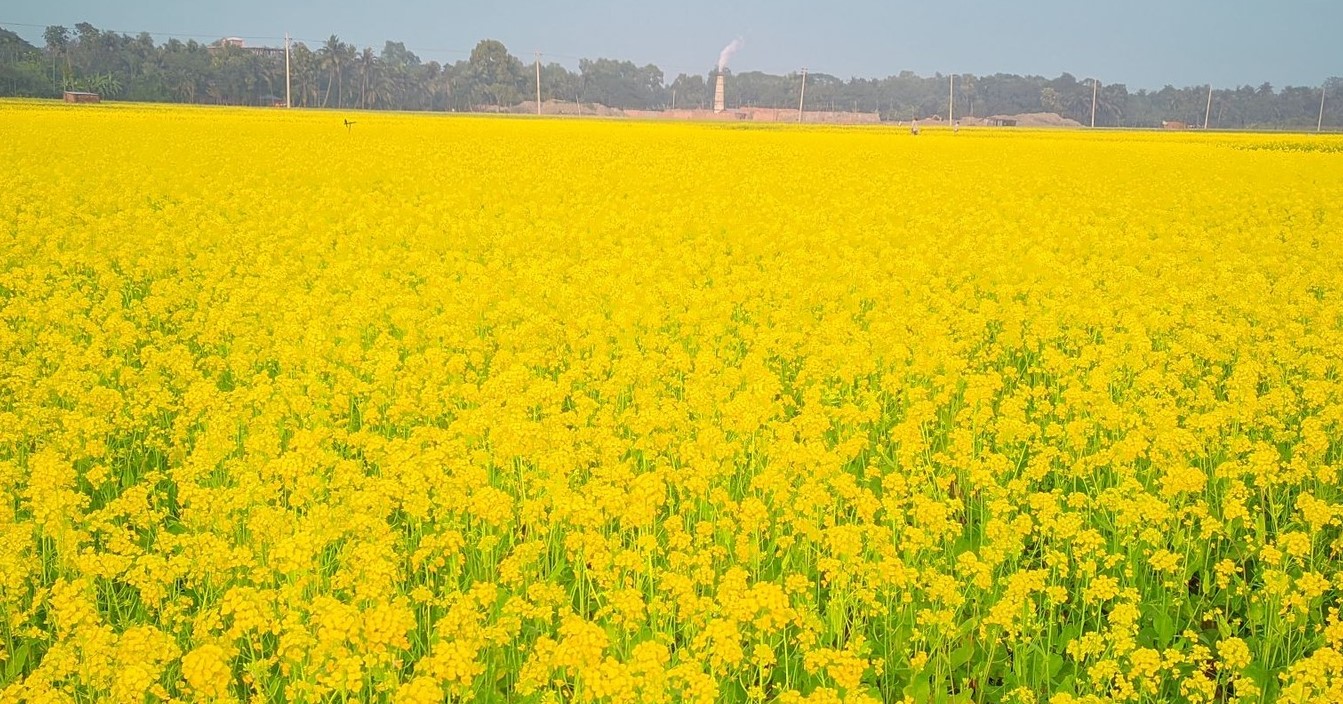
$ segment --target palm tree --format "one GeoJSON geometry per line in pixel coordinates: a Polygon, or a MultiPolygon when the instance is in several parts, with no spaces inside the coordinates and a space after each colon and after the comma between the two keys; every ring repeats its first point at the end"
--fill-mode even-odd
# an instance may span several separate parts
{"type": "Polygon", "coordinates": [[[358,60],[356,66],[360,81],[360,109],[368,109],[370,105],[368,94],[370,85],[374,80],[375,73],[377,69],[377,56],[370,47],[365,47],[358,60]]]}
{"type": "Polygon", "coordinates": [[[296,85],[297,101],[302,107],[309,107],[316,103],[320,93],[317,80],[320,69],[320,58],[303,44],[298,42],[293,49],[292,58],[292,71],[293,79],[296,85]]]}
{"type": "Polygon", "coordinates": [[[1110,115],[1115,126],[1120,126],[1125,116],[1124,108],[1128,97],[1127,88],[1121,85],[1107,85],[1103,84],[1097,94],[1097,112],[1098,116],[1110,115]]]}
{"type": "MultiPolygon", "coordinates": [[[[345,84],[353,75],[349,69],[355,66],[359,58],[359,53],[356,47],[352,44],[341,44],[340,49],[342,72],[342,80],[338,82],[338,96],[337,105],[343,107],[347,107],[351,106],[344,99],[346,85],[345,84]]],[[[353,85],[350,86],[350,98],[352,103],[354,95],[353,85]]]]}
{"type": "Polygon", "coordinates": [[[333,33],[318,51],[318,55],[321,67],[328,73],[328,80],[326,90],[322,100],[322,108],[327,106],[333,86],[337,89],[337,105],[343,103],[342,69],[345,65],[347,48],[333,33]]]}
{"type": "Polygon", "coordinates": [[[386,105],[391,92],[391,87],[388,82],[390,79],[389,72],[380,70],[371,80],[367,90],[368,96],[368,104],[370,108],[378,108],[386,105]]]}

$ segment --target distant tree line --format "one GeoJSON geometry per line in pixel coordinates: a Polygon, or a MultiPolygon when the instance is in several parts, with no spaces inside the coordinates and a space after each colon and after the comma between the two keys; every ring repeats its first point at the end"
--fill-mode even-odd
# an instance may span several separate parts
{"type": "MultiPolygon", "coordinates": [[[[87,90],[130,101],[263,105],[285,95],[284,52],[173,39],[159,44],[147,33],[131,36],[80,23],[72,30],[59,26],[46,27],[41,48],[0,27],[0,96],[55,97],[63,90],[87,90]]],[[[451,63],[423,61],[400,42],[387,41],[380,52],[346,43],[334,35],[315,47],[297,41],[291,49],[292,101],[298,107],[455,111],[512,106],[535,97],[536,71],[494,40],[481,41],[467,59],[451,63]]],[[[623,109],[706,108],[711,106],[716,72],[667,78],[658,67],[604,58],[580,61],[576,72],[556,62],[542,66],[540,79],[542,99],[597,104],[623,109]]],[[[883,79],[843,78],[819,73],[808,74],[807,99],[809,109],[877,112],[888,121],[947,114],[949,96],[947,76],[922,77],[907,71],[883,79]]],[[[982,76],[956,75],[956,114],[977,116],[1051,111],[1089,124],[1092,104],[1092,84],[1066,73],[1056,78],[1002,74],[982,76]]],[[[1319,117],[1320,87],[1274,87],[1268,83],[1213,91],[1211,125],[1220,128],[1313,128],[1319,117]]],[[[1096,96],[1096,121],[1099,126],[1157,127],[1166,120],[1202,125],[1207,105],[1207,86],[1130,91],[1122,84],[1102,84],[1096,96]]],[[[727,92],[730,105],[787,108],[798,106],[801,76],[748,72],[732,75],[727,92]]],[[[1343,78],[1328,80],[1325,123],[1336,128],[1343,124],[1343,78]]]]}

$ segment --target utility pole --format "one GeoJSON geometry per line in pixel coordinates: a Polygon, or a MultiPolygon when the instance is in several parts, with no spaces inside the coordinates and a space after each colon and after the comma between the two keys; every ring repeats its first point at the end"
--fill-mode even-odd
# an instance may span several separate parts
{"type": "Polygon", "coordinates": [[[535,64],[536,76],[536,94],[537,114],[539,117],[542,113],[541,92],[541,66],[540,62],[541,54],[538,50],[535,54],[536,58],[535,64]]]}
{"type": "Polygon", "coordinates": [[[949,78],[949,124],[954,124],[954,98],[955,74],[951,74],[949,78]]]}
{"type": "Polygon", "coordinates": [[[1321,91],[1321,101],[1319,113],[1319,117],[1317,123],[1317,133],[1322,131],[1322,127],[1327,89],[1327,84],[1322,86],[1321,91]]]}
{"type": "Polygon", "coordinates": [[[1091,128],[1095,128],[1095,124],[1098,89],[1098,81],[1093,77],[1093,97],[1091,109],[1091,128]]]}
{"type": "Polygon", "coordinates": [[[1209,88],[1205,118],[1204,129],[1206,130],[1209,128],[1213,88],[1210,83],[1209,88]]]}
{"type": "Polygon", "coordinates": [[[801,81],[801,94],[799,106],[799,115],[798,119],[799,123],[804,122],[805,96],[807,73],[807,67],[802,69],[801,81]]]}
{"type": "Polygon", "coordinates": [[[286,31],[285,38],[285,57],[286,79],[286,108],[292,108],[291,93],[291,68],[290,49],[291,43],[289,34],[286,31]]]}

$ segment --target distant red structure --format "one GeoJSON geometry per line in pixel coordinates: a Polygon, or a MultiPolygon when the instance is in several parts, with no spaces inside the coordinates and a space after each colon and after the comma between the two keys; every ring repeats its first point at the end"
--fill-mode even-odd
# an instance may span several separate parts
{"type": "Polygon", "coordinates": [[[102,102],[99,94],[95,93],[78,91],[64,91],[63,96],[65,102],[70,103],[90,103],[94,104],[102,102]]]}
{"type": "Polygon", "coordinates": [[[259,56],[283,56],[285,51],[283,47],[270,47],[248,46],[242,38],[236,37],[225,37],[211,43],[207,48],[212,54],[228,50],[240,50],[247,53],[259,56]]]}

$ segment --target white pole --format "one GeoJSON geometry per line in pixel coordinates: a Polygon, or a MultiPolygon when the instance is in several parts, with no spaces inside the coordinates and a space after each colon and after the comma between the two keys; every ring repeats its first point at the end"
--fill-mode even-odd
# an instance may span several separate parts
{"type": "Polygon", "coordinates": [[[1091,109],[1091,127],[1094,128],[1095,126],[1096,108],[1097,104],[1098,82],[1094,77],[1093,79],[1093,97],[1091,109]]]}
{"type": "Polygon", "coordinates": [[[949,103],[948,124],[952,124],[954,121],[954,74],[950,75],[949,88],[949,103]]]}
{"type": "Polygon", "coordinates": [[[536,53],[536,92],[537,114],[539,117],[542,113],[541,92],[541,69],[540,60],[541,54],[538,50],[536,53]]]}
{"type": "Polygon", "coordinates": [[[1317,123],[1317,132],[1321,132],[1325,105],[1325,99],[1327,91],[1327,84],[1321,88],[1321,101],[1319,113],[1319,117],[1317,123]]]}
{"type": "Polygon", "coordinates": [[[1204,128],[1205,130],[1209,128],[1213,88],[1210,83],[1208,95],[1207,106],[1205,114],[1205,119],[1204,128]]]}
{"type": "Polygon", "coordinates": [[[802,74],[801,78],[802,82],[801,87],[801,93],[799,105],[799,123],[804,122],[805,94],[807,74],[807,70],[804,66],[802,70],[802,74]]]}
{"type": "Polygon", "coordinates": [[[286,108],[292,108],[291,93],[291,83],[290,36],[286,31],[285,38],[285,57],[286,79],[286,108]]]}

